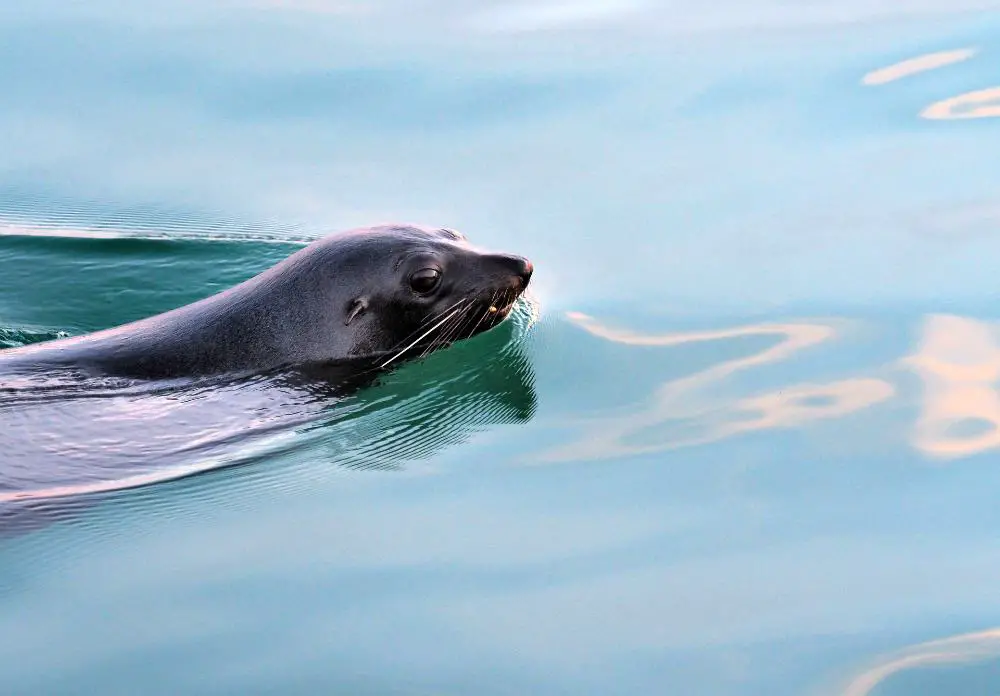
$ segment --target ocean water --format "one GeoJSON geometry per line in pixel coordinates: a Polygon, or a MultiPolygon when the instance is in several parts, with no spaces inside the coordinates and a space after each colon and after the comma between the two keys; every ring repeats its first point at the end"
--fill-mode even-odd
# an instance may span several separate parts
{"type": "Polygon", "coordinates": [[[260,401],[252,389],[209,390],[186,402],[118,393],[23,403],[0,391],[0,471],[33,446],[84,464],[65,481],[33,469],[0,484],[0,680],[3,694],[700,695],[958,696],[1000,693],[1000,284],[1000,3],[983,0],[653,2],[649,1],[239,0],[62,3],[4,1],[0,17],[0,347],[109,327],[197,300],[257,273],[323,233],[390,220],[460,228],[475,244],[529,256],[536,266],[530,299],[500,328],[401,368],[379,384],[340,401],[260,401]],[[29,506],[8,493],[45,481],[29,506]],[[206,403],[219,422],[198,418],[206,403]]]}

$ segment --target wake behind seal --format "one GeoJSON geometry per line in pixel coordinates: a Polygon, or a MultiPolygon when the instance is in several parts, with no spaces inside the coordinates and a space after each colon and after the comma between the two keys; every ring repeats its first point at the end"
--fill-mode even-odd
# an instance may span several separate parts
{"type": "Polygon", "coordinates": [[[0,373],[36,372],[58,367],[72,367],[90,375],[148,379],[163,379],[253,373],[282,368],[359,361],[385,367],[490,329],[505,319],[529,282],[534,268],[524,257],[478,250],[455,230],[410,225],[384,225],[329,235],[301,249],[273,267],[229,289],[183,307],[114,328],[0,351],[0,373]]]}

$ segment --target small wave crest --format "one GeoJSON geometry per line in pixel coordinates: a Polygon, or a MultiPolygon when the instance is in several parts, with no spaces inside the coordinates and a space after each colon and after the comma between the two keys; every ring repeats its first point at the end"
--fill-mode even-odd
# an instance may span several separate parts
{"type": "Polygon", "coordinates": [[[208,241],[268,243],[305,245],[322,235],[321,231],[275,220],[255,222],[199,213],[171,206],[153,205],[122,207],[95,200],[81,200],[69,201],[58,197],[31,192],[0,189],[0,236],[109,240],[128,239],[174,241],[208,241]]]}
{"type": "Polygon", "coordinates": [[[19,347],[34,343],[61,338],[68,337],[70,334],[64,331],[55,331],[49,330],[39,331],[21,328],[0,327],[0,349],[13,348],[19,347]]]}

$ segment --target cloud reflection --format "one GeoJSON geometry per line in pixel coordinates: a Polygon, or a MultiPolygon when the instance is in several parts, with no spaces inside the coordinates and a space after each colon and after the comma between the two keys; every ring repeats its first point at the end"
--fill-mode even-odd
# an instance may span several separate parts
{"type": "Polygon", "coordinates": [[[1000,348],[996,327],[981,321],[957,316],[933,315],[925,320],[922,339],[917,352],[902,362],[918,373],[924,384],[922,411],[916,426],[913,445],[928,455],[946,458],[962,457],[997,448],[1000,444],[1000,392],[996,389],[1000,376],[1000,348]],[[963,425],[978,426],[979,432],[963,433],[957,430],[963,425]]]}
{"type": "Polygon", "coordinates": [[[841,692],[841,696],[868,696],[880,684],[890,677],[904,670],[932,666],[976,662],[1000,656],[1000,627],[983,631],[968,633],[915,645],[887,658],[882,662],[869,669],[852,680],[841,692]]]}
{"type": "MultiPolygon", "coordinates": [[[[932,103],[921,111],[920,116],[925,119],[936,120],[970,119],[1000,117],[1000,87],[991,87],[968,92],[932,103]]],[[[862,79],[862,84],[870,86],[881,85],[923,72],[964,61],[976,55],[977,51],[973,47],[953,50],[936,52],[905,60],[895,64],[869,72],[862,79]]]]}
{"type": "Polygon", "coordinates": [[[976,50],[971,48],[937,52],[923,55],[902,61],[889,66],[871,71],[862,78],[862,84],[873,86],[885,84],[912,75],[967,60],[976,54],[976,50]]]}
{"type": "Polygon", "coordinates": [[[1000,87],[993,87],[965,93],[934,103],[927,107],[921,112],[921,116],[926,119],[935,120],[967,119],[1000,117],[1000,87]]]}
{"type": "Polygon", "coordinates": [[[752,354],[721,362],[706,369],[659,386],[648,404],[639,412],[599,419],[584,430],[586,434],[583,439],[549,452],[543,458],[548,461],[568,461],[630,456],[707,443],[753,431],[800,426],[817,420],[840,417],[890,398],[895,391],[892,385],[880,379],[857,378],[822,384],[804,383],[744,398],[710,398],[707,391],[740,371],[786,360],[796,353],[829,340],[837,333],[832,325],[813,323],[761,324],[712,331],[678,332],[659,335],[642,335],[626,329],[609,327],[582,313],[570,312],[568,318],[589,333],[613,342],[636,346],[668,346],[729,340],[753,336],[771,336],[780,339],[778,343],[752,354]]]}

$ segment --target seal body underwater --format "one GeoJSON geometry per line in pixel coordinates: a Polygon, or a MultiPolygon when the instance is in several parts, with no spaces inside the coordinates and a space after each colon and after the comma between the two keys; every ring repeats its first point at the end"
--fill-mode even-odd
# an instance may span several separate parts
{"type": "Polygon", "coordinates": [[[533,265],[523,257],[477,249],[455,230],[410,225],[389,225],[356,229],[323,237],[249,280],[208,298],[158,315],[102,331],[0,351],[0,374],[42,372],[50,368],[71,367],[88,375],[148,379],[200,377],[360,361],[385,366],[493,328],[505,318],[530,281],[533,265]]]}

